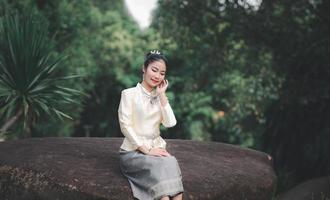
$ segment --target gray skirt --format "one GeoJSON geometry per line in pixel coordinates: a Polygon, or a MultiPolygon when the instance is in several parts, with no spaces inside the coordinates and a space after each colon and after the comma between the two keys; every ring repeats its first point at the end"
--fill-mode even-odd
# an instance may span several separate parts
{"type": "Polygon", "coordinates": [[[172,197],[184,191],[182,183],[182,177],[180,168],[176,159],[174,156],[162,157],[158,157],[154,156],[146,155],[138,151],[126,151],[121,149],[119,152],[120,156],[120,164],[121,170],[123,174],[128,180],[132,190],[134,197],[140,200],[156,200],[160,199],[165,196],[169,196],[172,197]]]}

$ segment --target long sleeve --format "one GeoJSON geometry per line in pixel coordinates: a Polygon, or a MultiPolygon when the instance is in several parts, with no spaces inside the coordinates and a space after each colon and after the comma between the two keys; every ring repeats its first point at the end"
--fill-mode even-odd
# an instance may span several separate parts
{"type": "Polygon", "coordinates": [[[132,100],[125,90],[121,92],[121,98],[118,111],[118,115],[120,127],[121,131],[126,138],[132,143],[135,148],[139,148],[138,147],[143,145],[143,142],[140,140],[132,127],[133,120],[132,117],[132,100]]]}
{"type": "Polygon", "coordinates": [[[177,122],[173,111],[169,103],[167,102],[165,106],[161,106],[162,122],[162,124],[166,127],[171,127],[175,126],[177,122]]]}

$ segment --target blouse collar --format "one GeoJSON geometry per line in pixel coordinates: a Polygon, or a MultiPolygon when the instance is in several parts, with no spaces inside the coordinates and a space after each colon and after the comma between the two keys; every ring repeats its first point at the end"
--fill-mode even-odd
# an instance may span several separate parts
{"type": "Polygon", "coordinates": [[[143,85],[138,82],[136,87],[137,87],[141,88],[143,92],[150,96],[156,96],[155,91],[150,92],[144,87],[143,86],[143,85]]]}

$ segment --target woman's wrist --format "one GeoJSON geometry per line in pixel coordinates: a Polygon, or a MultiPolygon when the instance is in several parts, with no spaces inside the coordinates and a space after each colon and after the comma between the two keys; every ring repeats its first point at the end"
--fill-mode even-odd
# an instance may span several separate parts
{"type": "Polygon", "coordinates": [[[164,106],[167,104],[168,100],[168,99],[165,92],[163,92],[159,94],[160,96],[161,105],[164,106]]]}
{"type": "Polygon", "coordinates": [[[149,148],[144,145],[142,146],[141,146],[137,149],[144,154],[146,154],[146,155],[150,153],[151,149],[152,148],[149,148]]]}
{"type": "Polygon", "coordinates": [[[165,92],[163,92],[159,94],[160,96],[160,98],[166,98],[167,100],[167,96],[165,92]]]}

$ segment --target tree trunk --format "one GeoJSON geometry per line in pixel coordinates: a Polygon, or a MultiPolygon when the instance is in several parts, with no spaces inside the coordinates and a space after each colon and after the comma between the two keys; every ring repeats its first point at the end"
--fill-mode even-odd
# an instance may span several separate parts
{"type": "Polygon", "coordinates": [[[8,129],[9,128],[13,125],[22,114],[23,112],[21,108],[20,110],[18,110],[16,114],[12,117],[2,126],[0,130],[0,134],[1,134],[5,133],[8,129]]]}

